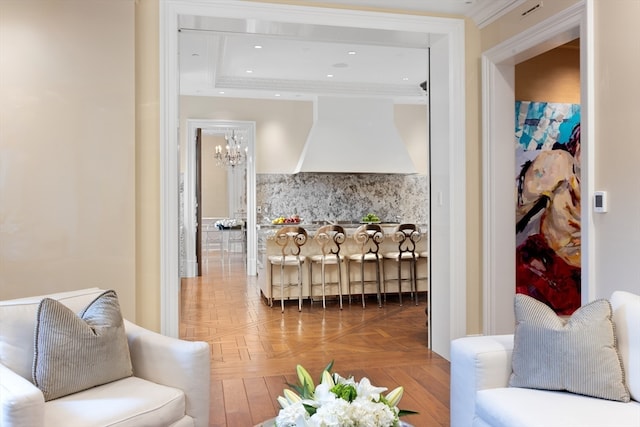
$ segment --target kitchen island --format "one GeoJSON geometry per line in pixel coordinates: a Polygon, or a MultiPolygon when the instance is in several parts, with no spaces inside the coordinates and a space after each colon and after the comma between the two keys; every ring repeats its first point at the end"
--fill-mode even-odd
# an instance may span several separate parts
{"type": "MultiPolygon", "coordinates": [[[[268,260],[268,256],[281,254],[281,249],[275,242],[274,236],[283,225],[261,224],[258,228],[258,259],[257,266],[259,291],[266,300],[280,300],[280,269],[277,265],[273,270],[273,279],[275,286],[270,286],[270,280],[272,267],[268,260]]],[[[382,223],[380,225],[385,235],[379,253],[381,261],[382,291],[390,295],[398,295],[397,267],[394,260],[382,260],[382,253],[398,251],[398,244],[391,239],[397,223],[382,223]]],[[[350,254],[360,254],[360,247],[353,238],[354,231],[362,224],[356,223],[340,224],[345,230],[347,237],[339,252],[347,259],[350,254]]],[[[322,253],[320,248],[313,238],[315,231],[323,224],[306,224],[283,224],[303,227],[308,232],[308,240],[301,250],[301,255],[308,256],[322,253]]],[[[428,258],[417,258],[417,291],[424,303],[428,287],[428,258]]],[[[329,299],[338,297],[338,281],[337,268],[332,265],[326,267],[326,297],[329,299]]],[[[377,287],[373,280],[376,271],[373,263],[366,263],[365,268],[365,294],[376,295],[377,287]]],[[[361,293],[360,272],[359,266],[353,265],[350,272],[351,286],[351,294],[358,300],[361,293]]],[[[309,264],[308,260],[302,267],[302,296],[305,301],[311,297],[309,264]]],[[[425,225],[419,224],[422,236],[416,247],[416,254],[428,251],[428,238],[425,225]]],[[[349,284],[345,259],[342,271],[342,293],[344,301],[348,303],[349,284]]],[[[298,300],[298,286],[284,287],[284,299],[298,300]]],[[[285,268],[285,283],[297,283],[297,268],[285,268]]],[[[320,267],[313,267],[313,283],[318,285],[321,281],[320,267]]],[[[322,296],[321,286],[316,286],[313,290],[313,301],[321,300],[322,296]]],[[[409,262],[402,262],[402,278],[409,278],[409,262]]],[[[408,280],[402,282],[403,294],[411,291],[408,280]]],[[[410,303],[408,299],[403,298],[406,303],[410,303]]]]}

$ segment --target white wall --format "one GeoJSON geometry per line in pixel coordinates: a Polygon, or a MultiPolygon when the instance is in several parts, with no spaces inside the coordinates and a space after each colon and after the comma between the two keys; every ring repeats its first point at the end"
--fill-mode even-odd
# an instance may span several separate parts
{"type": "Polygon", "coordinates": [[[220,145],[224,148],[226,143],[223,135],[203,135],[201,145],[201,201],[202,217],[226,217],[230,216],[227,193],[227,169],[216,166],[215,153],[215,146],[220,145]]]}
{"type": "Polygon", "coordinates": [[[118,291],[124,315],[135,321],[135,223],[134,0],[116,1],[105,0],[27,1],[2,0],[0,7],[0,299],[4,299],[97,286],[118,291]]]}
{"type": "Polygon", "coordinates": [[[636,0],[596,1],[595,6],[596,55],[596,86],[595,113],[596,121],[595,184],[596,190],[607,190],[609,197],[609,213],[594,215],[596,234],[596,297],[608,297],[615,289],[624,289],[640,294],[640,196],[638,171],[640,162],[640,144],[638,138],[638,119],[640,115],[640,81],[637,76],[640,65],[640,2],[636,0]]]}

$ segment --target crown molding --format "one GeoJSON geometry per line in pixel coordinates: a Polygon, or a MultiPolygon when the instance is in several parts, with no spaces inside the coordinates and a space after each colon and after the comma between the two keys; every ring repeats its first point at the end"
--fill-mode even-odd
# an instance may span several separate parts
{"type": "Polygon", "coordinates": [[[497,0],[488,2],[485,0],[478,0],[473,6],[467,15],[470,18],[474,21],[479,28],[483,28],[506,14],[517,7],[525,3],[527,0],[497,0]]]}

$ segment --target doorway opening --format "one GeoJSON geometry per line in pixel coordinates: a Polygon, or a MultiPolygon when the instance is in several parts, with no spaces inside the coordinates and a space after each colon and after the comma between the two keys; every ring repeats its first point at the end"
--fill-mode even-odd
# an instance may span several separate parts
{"type": "Polygon", "coordinates": [[[203,134],[223,137],[228,131],[235,131],[244,135],[247,149],[247,155],[245,163],[242,167],[242,171],[246,174],[246,179],[239,180],[240,176],[234,172],[231,177],[236,180],[230,187],[235,187],[236,193],[245,196],[243,207],[239,201],[235,206],[231,203],[226,216],[236,216],[238,210],[244,210],[246,237],[246,273],[252,276],[256,274],[257,251],[256,226],[256,211],[255,130],[255,122],[228,120],[200,120],[188,119],[187,124],[187,130],[184,148],[184,178],[182,204],[182,227],[184,234],[181,242],[180,261],[184,269],[184,277],[194,277],[198,270],[197,245],[199,227],[202,223],[197,214],[198,203],[196,198],[197,180],[197,167],[196,162],[197,156],[196,141],[199,128],[203,134]],[[238,185],[239,181],[246,181],[244,192],[238,185]]]}
{"type": "MultiPolygon", "coordinates": [[[[585,3],[581,2],[507,40],[484,53],[482,58],[483,76],[482,86],[484,111],[483,118],[483,189],[484,199],[483,214],[484,222],[483,226],[484,262],[483,292],[484,334],[512,333],[514,324],[513,299],[515,292],[515,264],[502,260],[513,260],[516,249],[516,242],[513,232],[516,228],[513,199],[515,166],[513,145],[514,135],[514,122],[503,117],[514,117],[515,93],[515,64],[526,60],[576,39],[580,38],[580,100],[582,116],[581,148],[582,152],[581,189],[583,200],[591,200],[593,193],[593,144],[589,136],[593,134],[593,104],[593,27],[588,18],[590,14],[585,3]]],[[[593,224],[589,203],[583,203],[581,208],[582,230],[582,301],[588,301],[593,292],[593,284],[589,279],[593,274],[592,246],[593,224]]]]}
{"type": "Polygon", "coordinates": [[[160,2],[161,111],[161,255],[161,332],[167,335],[178,336],[179,293],[178,250],[178,174],[177,132],[179,128],[178,45],[178,25],[180,16],[213,17],[241,20],[247,32],[261,21],[278,22],[286,15],[289,23],[314,24],[340,26],[354,31],[379,30],[409,31],[422,34],[424,40],[429,40],[431,56],[431,141],[431,170],[430,199],[440,201],[432,205],[430,218],[431,300],[436,302],[430,312],[430,347],[448,359],[450,339],[466,335],[466,266],[465,109],[464,87],[456,83],[464,80],[464,20],[460,19],[322,8],[300,7],[290,5],[214,0],[204,3],[197,1],[184,0],[160,2]]]}

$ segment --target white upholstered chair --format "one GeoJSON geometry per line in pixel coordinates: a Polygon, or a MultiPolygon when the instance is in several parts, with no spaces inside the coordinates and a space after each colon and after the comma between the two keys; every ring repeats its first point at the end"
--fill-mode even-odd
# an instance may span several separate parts
{"type": "MultiPolygon", "coordinates": [[[[38,385],[34,366],[35,351],[36,323],[42,322],[40,303],[45,297],[55,300],[55,307],[69,307],[71,314],[85,311],[106,291],[96,288],[81,290],[13,300],[0,301],[0,425],[4,427],[45,426],[85,427],[90,426],[192,426],[207,427],[209,418],[210,369],[209,345],[204,342],[191,342],[168,337],[145,329],[119,317],[118,328],[124,327],[126,338],[121,337],[129,351],[132,375],[63,396],[46,399],[38,385]]],[[[85,366],[85,373],[99,373],[97,369],[85,366]]],[[[84,317],[78,322],[84,325],[84,317]]]]}

